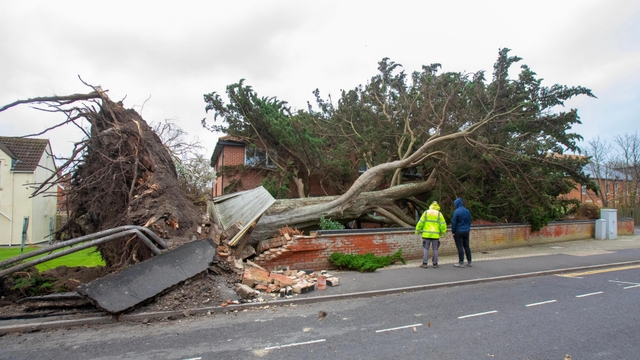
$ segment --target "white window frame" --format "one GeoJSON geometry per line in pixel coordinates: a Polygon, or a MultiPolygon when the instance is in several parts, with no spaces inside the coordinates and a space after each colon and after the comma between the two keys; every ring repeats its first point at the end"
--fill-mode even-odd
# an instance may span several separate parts
{"type": "Polygon", "coordinates": [[[245,147],[245,151],[244,153],[245,157],[244,162],[245,166],[255,167],[259,166],[268,167],[275,167],[275,164],[272,159],[271,160],[272,155],[268,155],[267,152],[260,148],[256,147],[245,147]]]}

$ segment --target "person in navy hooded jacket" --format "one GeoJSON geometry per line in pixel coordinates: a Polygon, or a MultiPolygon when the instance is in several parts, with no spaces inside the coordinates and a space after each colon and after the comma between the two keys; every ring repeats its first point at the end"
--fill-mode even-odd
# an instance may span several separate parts
{"type": "Polygon", "coordinates": [[[464,267],[464,257],[466,253],[467,266],[471,268],[472,264],[471,251],[469,243],[469,236],[471,225],[471,216],[469,210],[464,207],[462,198],[458,198],[453,202],[456,208],[453,213],[451,221],[451,231],[453,235],[456,247],[458,251],[459,262],[453,265],[456,267],[464,267]]]}

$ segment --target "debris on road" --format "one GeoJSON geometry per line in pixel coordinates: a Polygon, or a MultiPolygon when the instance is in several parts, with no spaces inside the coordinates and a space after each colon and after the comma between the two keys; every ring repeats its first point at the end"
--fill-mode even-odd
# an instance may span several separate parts
{"type": "Polygon", "coordinates": [[[324,269],[318,274],[312,271],[292,270],[287,267],[282,268],[270,272],[262,268],[247,266],[244,270],[242,281],[242,285],[258,291],[267,293],[275,297],[282,297],[289,298],[295,294],[304,294],[316,290],[318,282],[318,278],[321,276],[325,277],[326,286],[339,286],[339,278],[328,274],[324,269]]]}
{"type": "Polygon", "coordinates": [[[75,291],[89,298],[100,308],[110,313],[120,313],[156,296],[166,290],[206,270],[209,266],[214,255],[213,241],[209,239],[189,243],[140,263],[129,267],[116,274],[97,279],[89,283],[80,285],[75,291]]]}

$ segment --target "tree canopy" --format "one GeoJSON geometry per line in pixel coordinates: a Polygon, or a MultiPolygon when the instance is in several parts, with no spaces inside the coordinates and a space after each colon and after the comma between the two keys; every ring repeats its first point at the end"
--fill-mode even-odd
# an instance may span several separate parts
{"type": "Polygon", "coordinates": [[[286,102],[273,97],[260,97],[243,80],[227,87],[228,103],[216,92],[204,95],[206,110],[214,112],[214,124],[203,121],[204,126],[242,139],[271,153],[278,165],[281,180],[294,179],[300,198],[308,194],[308,180],[316,175],[328,188],[342,196],[330,198],[321,206],[318,201],[305,211],[296,210],[302,215],[288,214],[290,225],[310,223],[321,216],[337,218],[344,222],[355,219],[376,218],[388,225],[412,225],[414,214],[407,213],[405,206],[423,208],[426,201],[439,200],[445,212],[451,212],[455,197],[463,197],[475,217],[493,221],[528,222],[536,229],[555,218],[566,202],[557,196],[569,192],[575,183],[594,185],[582,171],[586,158],[562,155],[566,152],[577,152],[581,135],[570,132],[572,125],[580,123],[576,109],[564,110],[564,101],[579,95],[594,96],[590,90],[581,86],[553,85],[547,88],[528,66],[522,65],[516,78],[510,78],[511,67],[522,60],[505,49],[500,49],[491,80],[486,80],[485,73],[440,72],[441,64],[428,65],[408,75],[400,65],[385,57],[379,62],[378,73],[365,84],[341,93],[339,100],[323,99],[319,90],[314,90],[317,106],[293,112],[286,102]],[[358,212],[352,209],[365,193],[372,199],[387,198],[386,202],[359,206],[358,212]],[[359,176],[357,169],[364,165],[368,170],[359,176]]]}

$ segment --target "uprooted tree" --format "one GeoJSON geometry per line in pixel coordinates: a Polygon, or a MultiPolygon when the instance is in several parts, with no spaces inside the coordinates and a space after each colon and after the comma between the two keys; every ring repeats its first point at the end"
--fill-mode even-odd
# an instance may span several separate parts
{"type": "MultiPolygon", "coordinates": [[[[593,96],[587,88],[561,86],[543,87],[533,72],[524,65],[517,81],[508,78],[509,67],[520,58],[508,56],[508,49],[501,49],[491,82],[486,82],[483,72],[438,74],[439,64],[424,66],[421,72],[414,72],[409,83],[405,72],[395,73],[399,65],[385,59],[380,62],[379,73],[366,85],[344,93],[336,106],[316,95],[320,109],[291,113],[285,103],[274,98],[261,98],[241,82],[228,87],[229,105],[216,93],[205,95],[207,106],[225,125],[207,126],[235,136],[267,151],[277,165],[272,176],[285,188],[292,179],[300,199],[280,199],[261,218],[251,236],[253,242],[269,237],[285,226],[304,228],[317,225],[321,217],[342,221],[361,220],[392,226],[410,226],[416,220],[406,208],[425,208],[425,200],[438,199],[445,205],[456,196],[464,196],[475,215],[494,219],[532,221],[533,227],[539,227],[552,217],[561,201],[556,195],[568,192],[574,182],[590,184],[582,172],[585,159],[549,155],[577,149],[576,142],[581,136],[567,132],[579,119],[576,111],[554,113],[555,108],[571,97],[581,95],[593,96]],[[319,176],[324,187],[342,195],[309,198],[309,182],[312,176],[319,176]],[[354,170],[364,164],[369,168],[359,177],[354,170]],[[411,169],[415,180],[408,182],[403,175],[411,169]]],[[[0,108],[0,112],[21,104],[40,104],[45,111],[64,113],[66,119],[37,135],[66,124],[76,125],[85,131],[86,137],[77,143],[71,156],[35,191],[34,196],[56,185],[61,174],[71,172],[70,182],[65,188],[70,217],[62,231],[69,238],[128,224],[148,226],[170,239],[174,246],[186,241],[200,221],[200,214],[180,189],[175,166],[162,141],[137,112],[109,99],[101,87],[92,87],[90,93],[19,100],[0,108]]],[[[116,268],[144,260],[152,255],[134,237],[99,246],[108,267],[116,268]]]]}
{"type": "Polygon", "coordinates": [[[299,198],[278,200],[262,217],[252,235],[254,242],[273,233],[281,226],[304,228],[316,225],[322,216],[345,223],[352,220],[374,221],[389,226],[408,226],[416,222],[408,208],[424,208],[426,200],[441,200],[447,208],[455,197],[464,196],[475,216],[497,221],[529,221],[536,230],[553,219],[567,202],[557,196],[569,192],[575,182],[591,186],[595,185],[582,171],[586,158],[557,156],[567,150],[577,152],[580,135],[567,132],[573,124],[579,123],[578,111],[555,112],[566,100],[578,95],[594,96],[588,88],[558,85],[544,87],[534,73],[524,64],[517,79],[509,79],[510,66],[522,59],[508,55],[509,49],[501,49],[490,81],[486,81],[483,71],[470,74],[451,72],[439,74],[440,64],[423,66],[422,71],[413,73],[409,81],[399,65],[384,58],[379,64],[379,73],[365,85],[342,93],[337,105],[321,99],[319,91],[315,91],[320,110],[297,111],[293,114],[284,101],[259,96],[241,81],[227,87],[228,105],[218,93],[205,94],[206,110],[215,113],[214,125],[203,120],[204,127],[240,138],[250,145],[264,149],[276,167],[264,169],[283,184],[293,183],[299,198]],[[323,185],[342,195],[309,198],[309,181],[314,176],[320,179],[323,185]],[[358,167],[366,165],[368,170],[356,178],[358,167]],[[410,182],[405,175],[408,171],[415,175],[410,182]]]}
{"type": "MultiPolygon", "coordinates": [[[[135,225],[148,226],[164,237],[171,237],[170,247],[189,240],[192,231],[200,220],[200,215],[195,207],[180,189],[174,162],[161,140],[136,111],[124,108],[122,102],[113,102],[100,87],[90,86],[93,90],[86,94],[44,97],[22,100],[0,107],[0,112],[21,104],[39,104],[41,110],[63,113],[66,119],[36,135],[40,135],[54,128],[68,124],[80,127],[86,135],[81,141],[76,142],[71,156],[65,159],[54,174],[36,189],[33,196],[47,191],[66,179],[60,176],[66,173],[72,174],[64,187],[69,216],[69,220],[60,231],[66,238],[79,236],[123,225],[135,225]]],[[[98,248],[108,267],[119,268],[144,260],[152,256],[152,252],[133,236],[101,244],[98,248]]]]}

